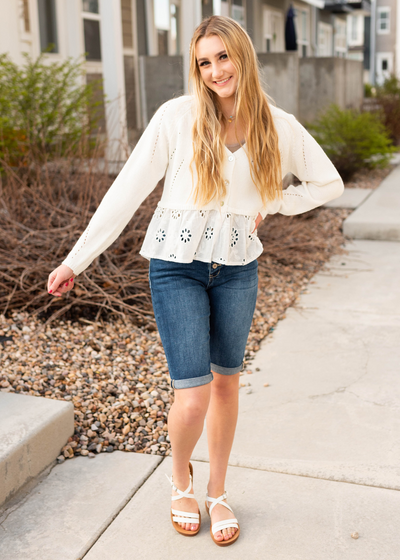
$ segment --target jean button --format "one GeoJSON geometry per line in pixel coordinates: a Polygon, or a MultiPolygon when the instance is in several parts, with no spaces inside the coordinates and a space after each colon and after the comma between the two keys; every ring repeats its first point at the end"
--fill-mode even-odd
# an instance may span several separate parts
{"type": "Polygon", "coordinates": [[[213,269],[216,269],[218,266],[215,262],[212,266],[213,269]]]}

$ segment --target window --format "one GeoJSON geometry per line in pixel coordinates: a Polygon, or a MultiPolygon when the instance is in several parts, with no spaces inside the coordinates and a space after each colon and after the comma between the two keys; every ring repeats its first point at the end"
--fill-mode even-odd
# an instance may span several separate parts
{"type": "Polygon", "coordinates": [[[270,9],[265,7],[263,13],[263,32],[265,43],[265,52],[285,52],[284,43],[284,34],[283,13],[277,10],[270,9]]]}
{"type": "Polygon", "coordinates": [[[310,13],[308,9],[305,9],[295,6],[295,16],[294,20],[295,24],[297,40],[299,56],[306,57],[308,54],[309,37],[310,21],[310,13]]]}
{"type": "Polygon", "coordinates": [[[154,0],[154,18],[155,26],[157,31],[158,49],[158,55],[168,55],[168,36],[170,28],[170,11],[169,0],[154,0]]]}
{"type": "Polygon", "coordinates": [[[318,56],[323,57],[328,57],[332,56],[332,26],[323,22],[318,22],[318,56]]]}
{"type": "Polygon", "coordinates": [[[335,28],[334,44],[335,56],[343,57],[347,51],[346,21],[336,16],[335,21],[334,30],[335,28]]]}
{"type": "Polygon", "coordinates": [[[95,14],[99,14],[99,5],[98,0],[82,0],[82,8],[83,12],[93,13],[95,14]]]}
{"type": "Polygon", "coordinates": [[[232,0],[231,3],[231,17],[244,28],[245,28],[246,21],[245,14],[245,0],[232,0]]]}
{"type": "Polygon", "coordinates": [[[230,17],[239,23],[243,27],[245,28],[246,22],[246,0],[213,0],[213,14],[216,15],[226,16],[230,17]]]}
{"type": "Polygon", "coordinates": [[[39,29],[40,35],[41,52],[48,50],[53,53],[58,53],[58,37],[57,32],[56,9],[55,0],[38,0],[39,29]],[[51,49],[49,48],[51,44],[51,49]]]}
{"type": "Polygon", "coordinates": [[[86,60],[91,61],[101,61],[101,49],[99,5],[98,0],[82,0],[84,39],[86,56],[86,60]]]}
{"type": "Polygon", "coordinates": [[[390,8],[388,7],[379,7],[381,8],[377,8],[377,33],[380,34],[389,34],[390,32],[390,8]]]}
{"type": "Polygon", "coordinates": [[[358,17],[356,16],[351,16],[351,40],[355,42],[357,41],[358,37],[358,17]]]}
{"type": "Polygon", "coordinates": [[[378,52],[376,56],[376,80],[379,85],[383,84],[384,80],[389,78],[393,71],[393,53],[387,52],[378,52]]]}
{"type": "Polygon", "coordinates": [[[171,12],[171,50],[170,55],[178,55],[180,52],[180,46],[179,23],[179,6],[176,4],[171,4],[170,8],[171,12]]]}

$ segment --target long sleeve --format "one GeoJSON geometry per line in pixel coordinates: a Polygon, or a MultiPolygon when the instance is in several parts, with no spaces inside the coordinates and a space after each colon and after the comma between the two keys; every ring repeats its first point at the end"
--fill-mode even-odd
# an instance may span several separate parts
{"type": "Polygon", "coordinates": [[[165,174],[169,159],[168,120],[166,116],[170,102],[167,102],[160,107],[151,120],[129,158],[119,174],[105,195],[85,230],[63,263],[72,269],[77,276],[88,267],[94,259],[110,246],[121,233],[139,206],[154,189],[159,181],[165,174]]]}
{"type": "Polygon", "coordinates": [[[263,218],[268,214],[280,213],[286,215],[300,214],[322,205],[338,197],[343,193],[344,187],[343,182],[338,172],[321,147],[305,128],[291,115],[285,115],[289,118],[283,119],[279,128],[282,135],[281,143],[282,147],[282,164],[287,172],[292,172],[301,182],[299,186],[289,185],[283,192],[283,198],[269,202],[261,213],[263,218]]]}

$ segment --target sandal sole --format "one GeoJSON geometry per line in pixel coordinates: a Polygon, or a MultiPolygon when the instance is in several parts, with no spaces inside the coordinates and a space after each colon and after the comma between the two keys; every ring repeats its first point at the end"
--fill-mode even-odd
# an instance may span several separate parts
{"type": "MultiPolygon", "coordinates": [[[[197,530],[196,531],[192,531],[184,529],[177,523],[173,521],[173,515],[171,511],[171,521],[174,528],[180,535],[191,537],[196,535],[199,533],[201,526],[201,514],[199,509],[198,508],[199,519],[199,523],[198,521],[199,526],[197,530]]],[[[193,468],[191,463],[189,461],[189,468],[190,474],[193,480],[193,468]]]]}
{"type": "MultiPolygon", "coordinates": [[[[240,532],[240,525],[238,528],[235,534],[230,539],[221,541],[217,541],[214,536],[212,532],[212,528],[210,525],[210,534],[212,539],[215,544],[222,547],[231,545],[232,544],[238,539],[240,532]]],[[[209,511],[209,506],[208,508],[207,502],[205,502],[205,506],[208,514],[210,517],[211,521],[211,517],[209,511]]]]}

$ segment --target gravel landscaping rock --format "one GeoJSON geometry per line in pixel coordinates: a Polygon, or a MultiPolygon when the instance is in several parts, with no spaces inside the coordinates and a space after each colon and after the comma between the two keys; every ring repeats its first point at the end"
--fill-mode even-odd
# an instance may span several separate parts
{"type": "MultiPolygon", "coordinates": [[[[173,399],[167,365],[158,332],[141,328],[127,318],[104,322],[84,319],[52,322],[48,325],[26,313],[11,312],[6,316],[0,314],[0,390],[71,401],[75,410],[75,433],[61,451],[58,462],[78,456],[94,457],[98,454],[115,450],[162,455],[170,455],[167,418],[173,399]]],[[[269,230],[260,228],[259,235],[268,250],[259,260],[259,296],[247,347],[241,387],[250,387],[247,377],[252,372],[248,364],[259,348],[260,341],[271,332],[279,320],[284,318],[287,307],[293,305],[312,277],[333,254],[342,251],[341,223],[350,211],[337,209],[322,209],[294,221],[284,217],[286,230],[291,232],[286,240],[282,234],[282,217],[271,216],[269,230]],[[271,223],[277,227],[271,229],[271,223]]]]}

